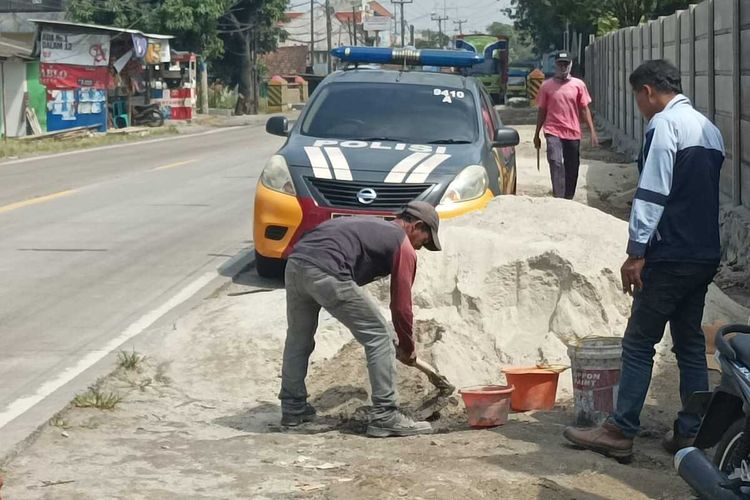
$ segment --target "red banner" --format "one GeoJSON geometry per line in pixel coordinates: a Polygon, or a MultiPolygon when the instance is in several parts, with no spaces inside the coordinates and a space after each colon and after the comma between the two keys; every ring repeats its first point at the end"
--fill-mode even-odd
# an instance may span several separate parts
{"type": "Polygon", "coordinates": [[[98,89],[107,89],[110,79],[109,67],[99,67],[79,66],[56,64],[52,64],[42,63],[40,69],[40,82],[49,89],[72,89],[84,87],[92,87],[98,89]]]}

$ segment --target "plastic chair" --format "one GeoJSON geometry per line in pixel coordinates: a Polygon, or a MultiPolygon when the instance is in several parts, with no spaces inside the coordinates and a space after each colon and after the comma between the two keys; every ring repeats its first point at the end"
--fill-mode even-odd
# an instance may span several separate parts
{"type": "Polygon", "coordinates": [[[129,126],[129,121],[126,102],[122,100],[118,100],[113,103],[113,114],[112,118],[115,128],[125,128],[129,126]]]}

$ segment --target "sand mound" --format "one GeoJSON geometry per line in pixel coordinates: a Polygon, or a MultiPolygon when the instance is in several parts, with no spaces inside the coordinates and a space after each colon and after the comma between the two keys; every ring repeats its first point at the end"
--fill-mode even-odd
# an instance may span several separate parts
{"type": "MultiPolygon", "coordinates": [[[[432,363],[458,387],[502,381],[501,367],[550,363],[568,363],[566,344],[587,336],[621,336],[626,324],[631,300],[620,291],[619,277],[627,236],[627,223],[581,204],[548,198],[501,197],[491,203],[485,211],[444,223],[440,230],[444,252],[421,252],[414,292],[415,314],[415,333],[419,344],[418,355],[432,363]]],[[[325,408],[345,414],[367,400],[360,388],[368,386],[362,348],[352,344],[330,360],[315,364],[311,385],[327,391],[325,408]],[[343,392],[350,383],[349,399],[343,392]]],[[[405,404],[415,402],[432,389],[425,378],[414,370],[400,367],[401,394],[405,404]]],[[[387,310],[390,284],[385,280],[370,286],[370,290],[387,310]]],[[[569,375],[561,377],[561,390],[569,389],[571,384],[569,375]]],[[[325,322],[324,331],[344,328],[335,323],[325,322]]]]}

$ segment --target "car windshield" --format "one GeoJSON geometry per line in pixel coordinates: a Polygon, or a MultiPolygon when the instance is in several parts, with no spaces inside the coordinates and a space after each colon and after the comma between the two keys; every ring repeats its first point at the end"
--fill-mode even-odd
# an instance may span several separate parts
{"type": "Polygon", "coordinates": [[[477,136],[477,116],[473,95],[464,89],[421,85],[353,83],[334,83],[324,87],[311,104],[301,129],[303,135],[321,138],[373,141],[395,141],[413,144],[446,143],[473,143],[477,136]]]}

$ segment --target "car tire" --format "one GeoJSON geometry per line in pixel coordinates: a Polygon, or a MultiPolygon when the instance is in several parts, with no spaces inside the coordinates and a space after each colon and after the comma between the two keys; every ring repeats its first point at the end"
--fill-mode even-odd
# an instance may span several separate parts
{"type": "Polygon", "coordinates": [[[260,254],[256,250],[255,255],[256,269],[259,276],[263,278],[274,279],[278,280],[283,279],[286,263],[286,259],[278,259],[266,257],[260,254]]]}

